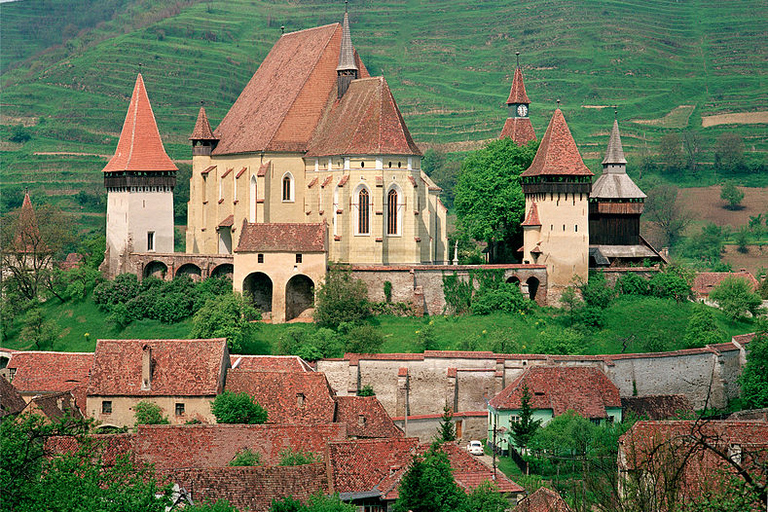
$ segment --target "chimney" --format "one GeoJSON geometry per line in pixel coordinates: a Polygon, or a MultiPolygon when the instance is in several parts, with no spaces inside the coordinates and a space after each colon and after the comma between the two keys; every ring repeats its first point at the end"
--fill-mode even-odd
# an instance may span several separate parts
{"type": "Polygon", "coordinates": [[[151,390],[151,347],[148,345],[144,345],[142,349],[142,377],[141,390],[151,390]]]}

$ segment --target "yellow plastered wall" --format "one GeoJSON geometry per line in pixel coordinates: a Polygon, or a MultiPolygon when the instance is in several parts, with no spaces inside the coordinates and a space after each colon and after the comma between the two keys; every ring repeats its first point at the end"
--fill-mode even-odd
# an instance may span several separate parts
{"type": "Polygon", "coordinates": [[[86,415],[104,424],[119,426],[127,426],[132,427],[135,423],[135,405],[142,401],[154,403],[162,409],[162,415],[168,418],[171,424],[183,424],[191,420],[197,420],[206,423],[216,423],[215,418],[211,412],[210,402],[215,399],[215,396],[161,396],[139,397],[117,396],[88,396],[86,400],[86,415]],[[104,401],[112,401],[112,412],[108,414],[102,414],[102,405],[104,401]],[[176,403],[184,403],[184,415],[176,415],[176,403]]]}

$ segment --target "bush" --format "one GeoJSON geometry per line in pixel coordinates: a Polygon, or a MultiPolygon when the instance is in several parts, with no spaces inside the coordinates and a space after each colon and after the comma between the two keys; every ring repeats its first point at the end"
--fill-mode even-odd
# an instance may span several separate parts
{"type": "Polygon", "coordinates": [[[317,454],[310,451],[294,450],[287,448],[279,452],[280,459],[279,466],[294,466],[318,463],[318,462],[322,462],[322,458],[317,454]]]}
{"type": "Polygon", "coordinates": [[[251,396],[244,392],[236,393],[225,391],[217,396],[215,400],[211,402],[211,411],[214,415],[218,423],[235,424],[261,424],[267,421],[268,413],[264,408],[255,402],[251,396]]]}
{"type": "Polygon", "coordinates": [[[357,394],[357,396],[362,397],[368,397],[375,396],[374,388],[370,385],[366,384],[360,390],[357,394]]]}
{"type": "Polygon", "coordinates": [[[365,324],[363,325],[357,325],[349,327],[346,337],[347,341],[345,347],[345,352],[358,353],[378,353],[383,345],[384,339],[383,334],[377,329],[370,325],[365,324]]]}
{"type": "Polygon", "coordinates": [[[608,285],[602,272],[594,272],[589,275],[588,281],[579,285],[582,297],[587,306],[591,306],[595,308],[604,309],[608,307],[612,301],[615,295],[615,291],[608,285]]]}
{"type": "Polygon", "coordinates": [[[694,312],[689,321],[684,338],[684,344],[685,348],[694,348],[703,347],[709,344],[717,344],[727,341],[727,334],[721,329],[717,325],[714,315],[709,307],[701,306],[694,312]]]}
{"type": "Polygon", "coordinates": [[[677,302],[682,302],[689,299],[692,295],[691,288],[684,278],[667,272],[661,272],[652,277],[649,283],[649,287],[650,295],[661,298],[674,298],[677,302]]]}
{"type": "Polygon", "coordinates": [[[759,295],[752,290],[752,286],[747,280],[740,277],[731,276],[725,279],[710,292],[709,298],[717,303],[721,309],[733,322],[749,313],[757,317],[760,313],[760,308],[762,301],[759,295]]]}
{"type": "Polygon", "coordinates": [[[744,193],[737,188],[733,182],[729,181],[722,185],[720,197],[728,203],[727,208],[731,210],[735,210],[739,208],[740,204],[744,197],[744,193]]]}
{"type": "Polygon", "coordinates": [[[228,466],[257,466],[261,465],[261,454],[257,452],[252,451],[246,448],[236,453],[235,457],[228,463],[228,466]]]}
{"type": "Polygon", "coordinates": [[[314,316],[315,321],[321,326],[337,328],[341,323],[361,321],[371,315],[368,300],[367,287],[363,281],[352,277],[350,267],[337,264],[332,264],[329,268],[324,281],[318,290],[314,316]]]}
{"type": "Polygon", "coordinates": [[[631,272],[622,276],[617,280],[616,289],[621,295],[636,295],[641,296],[648,295],[650,292],[649,281],[643,277],[631,272]]]}
{"type": "Polygon", "coordinates": [[[135,425],[146,425],[169,424],[168,418],[162,415],[162,409],[156,404],[146,401],[141,401],[134,406],[135,425]]]}
{"type": "Polygon", "coordinates": [[[30,140],[32,137],[31,131],[25,127],[21,123],[12,127],[11,131],[11,135],[9,137],[9,141],[17,143],[24,143],[30,140]]]}
{"type": "Polygon", "coordinates": [[[584,341],[583,335],[574,329],[570,328],[561,329],[547,328],[540,334],[535,346],[535,350],[537,353],[558,355],[577,354],[584,341]]]}
{"type": "Polygon", "coordinates": [[[499,311],[508,313],[526,311],[530,310],[532,306],[532,301],[524,296],[517,285],[513,283],[503,283],[494,289],[482,289],[476,293],[472,301],[471,309],[473,314],[484,315],[499,311]]]}
{"type": "Polygon", "coordinates": [[[193,328],[191,334],[193,338],[212,338],[221,337],[226,338],[231,351],[236,352],[241,350],[245,341],[251,337],[253,332],[258,327],[253,322],[261,317],[258,312],[244,297],[238,293],[230,292],[226,295],[216,296],[207,300],[206,304],[193,316],[193,328]]]}

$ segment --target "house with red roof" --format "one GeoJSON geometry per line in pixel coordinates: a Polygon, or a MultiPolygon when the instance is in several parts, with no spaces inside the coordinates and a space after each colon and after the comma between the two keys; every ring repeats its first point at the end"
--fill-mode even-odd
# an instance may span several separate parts
{"type": "Polygon", "coordinates": [[[521,500],[513,510],[513,512],[571,512],[571,508],[567,504],[560,494],[556,491],[545,487],[541,487],[528,496],[521,500]]]}
{"type": "Polygon", "coordinates": [[[596,423],[618,422],[622,420],[622,406],[619,390],[601,369],[595,366],[544,366],[532,366],[489,401],[488,440],[496,439],[496,448],[502,451],[509,450],[509,436],[497,433],[509,432],[511,423],[519,421],[522,405],[522,399],[526,386],[530,397],[530,406],[533,411],[533,418],[545,424],[553,418],[570,410],[596,423]]]}
{"type": "Polygon", "coordinates": [[[744,279],[755,292],[761,283],[750,272],[745,269],[741,269],[736,272],[700,272],[696,274],[691,288],[696,299],[703,302],[709,301],[709,293],[726,279],[731,278],[744,279]]]}
{"type": "Polygon", "coordinates": [[[134,408],[140,401],[148,401],[159,406],[172,424],[183,424],[192,420],[210,423],[216,421],[210,410],[210,402],[224,390],[227,369],[231,366],[226,340],[221,339],[174,340],[98,340],[87,386],[86,415],[107,425],[116,426],[132,426],[135,422],[134,408]]]}

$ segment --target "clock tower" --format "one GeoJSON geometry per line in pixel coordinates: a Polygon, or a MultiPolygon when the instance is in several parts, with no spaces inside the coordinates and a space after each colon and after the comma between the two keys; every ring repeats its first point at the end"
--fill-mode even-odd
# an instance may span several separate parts
{"type": "Polygon", "coordinates": [[[519,52],[517,52],[518,60],[517,66],[514,73],[513,81],[509,96],[507,100],[508,110],[508,117],[502,130],[499,138],[503,138],[507,137],[511,138],[519,145],[524,145],[533,140],[537,140],[529,117],[529,109],[530,101],[526,93],[521,69],[519,63],[519,52]]]}

